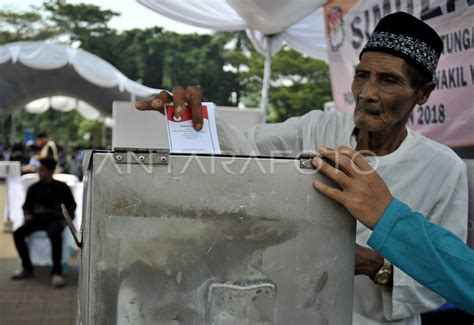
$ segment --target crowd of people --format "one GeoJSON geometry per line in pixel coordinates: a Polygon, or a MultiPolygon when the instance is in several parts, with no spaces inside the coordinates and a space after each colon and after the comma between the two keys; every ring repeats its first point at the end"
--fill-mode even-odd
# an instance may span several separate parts
{"type": "Polygon", "coordinates": [[[53,265],[51,275],[51,283],[53,287],[58,288],[65,286],[65,280],[62,275],[62,246],[63,238],[62,234],[65,226],[61,205],[64,204],[70,216],[74,217],[76,206],[73,195],[68,185],[53,178],[54,173],[62,173],[76,175],[81,182],[83,175],[82,167],[83,151],[79,148],[66,148],[59,146],[49,138],[47,132],[41,132],[36,135],[36,141],[25,144],[17,143],[12,146],[10,150],[6,148],[0,151],[1,160],[17,161],[21,163],[21,174],[38,173],[38,180],[27,189],[26,198],[23,205],[24,219],[23,225],[14,231],[13,236],[15,245],[22,262],[22,267],[12,275],[11,279],[15,281],[34,277],[34,269],[25,240],[28,236],[34,232],[42,230],[46,231],[51,243],[51,249],[53,265]]]}
{"type": "Polygon", "coordinates": [[[12,146],[0,146],[0,160],[7,161],[20,161],[22,168],[22,174],[24,174],[36,172],[40,165],[39,160],[46,157],[51,157],[56,160],[57,166],[55,171],[60,173],[69,174],[77,176],[80,181],[83,177],[82,163],[84,152],[81,147],[72,147],[59,145],[49,138],[47,132],[39,132],[36,137],[36,141],[29,141],[25,144],[21,142],[14,143],[12,146]]]}

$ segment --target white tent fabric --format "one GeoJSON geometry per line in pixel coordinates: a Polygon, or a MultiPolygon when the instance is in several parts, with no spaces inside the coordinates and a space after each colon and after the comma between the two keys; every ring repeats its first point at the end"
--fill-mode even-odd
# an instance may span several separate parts
{"type": "Polygon", "coordinates": [[[100,112],[96,109],[90,105],[84,102],[79,100],[78,103],[77,109],[80,114],[85,118],[91,120],[95,120],[99,119],[100,115],[100,112]]]}
{"type": "Polygon", "coordinates": [[[306,16],[297,23],[289,27],[284,33],[284,39],[290,47],[302,53],[307,54],[312,57],[328,62],[327,45],[325,36],[324,13],[323,7],[306,16]]]}
{"type": "Polygon", "coordinates": [[[238,31],[245,30],[255,47],[260,53],[265,55],[268,41],[266,36],[274,35],[271,39],[272,54],[276,53],[282,46],[282,41],[286,41],[289,46],[312,57],[328,62],[326,47],[323,13],[322,5],[326,4],[326,0],[316,0],[312,1],[302,0],[291,1],[271,0],[256,0],[248,1],[220,0],[206,1],[184,0],[175,1],[163,0],[137,0],[138,2],[163,15],[187,24],[219,31],[238,31]]]}
{"type": "Polygon", "coordinates": [[[50,107],[50,103],[49,98],[41,98],[39,99],[29,103],[25,106],[25,110],[29,113],[40,114],[46,112],[50,107]]]}
{"type": "Polygon", "coordinates": [[[103,122],[105,126],[109,128],[114,128],[115,126],[115,120],[113,118],[109,117],[105,117],[104,119],[103,117],[102,124],[103,122]]]}
{"type": "MultiPolygon", "coordinates": [[[[70,97],[62,96],[53,96],[55,97],[50,97],[50,106],[54,109],[59,111],[66,112],[73,110],[73,109],[79,105],[78,100],[75,99],[70,97]]],[[[86,117],[87,119],[87,116],[83,116],[86,117]]]]}
{"type": "Polygon", "coordinates": [[[181,0],[177,1],[161,0],[138,0],[138,2],[165,16],[181,22],[203,28],[213,29],[219,31],[233,31],[244,30],[247,26],[246,22],[240,17],[234,9],[223,1],[219,0],[209,1],[181,0]]]}
{"type": "Polygon", "coordinates": [[[106,88],[113,87],[117,87],[122,91],[126,91],[135,96],[147,97],[160,91],[160,90],[147,87],[127,78],[123,73],[104,60],[97,56],[82,50],[63,45],[44,42],[24,42],[6,43],[6,45],[0,46],[0,64],[10,61],[14,63],[19,62],[31,68],[44,70],[61,68],[66,65],[71,65],[82,78],[98,86],[106,88]]]}
{"type": "Polygon", "coordinates": [[[51,97],[47,97],[39,99],[29,103],[25,106],[25,110],[30,113],[38,114],[46,112],[50,108],[63,112],[70,111],[76,108],[81,115],[83,117],[90,120],[97,120],[100,116],[100,112],[96,109],[90,105],[85,102],[71,97],[61,96],[55,96],[51,97]]]}
{"type": "Polygon", "coordinates": [[[296,0],[292,1],[284,0],[225,0],[246,22],[252,29],[257,30],[267,35],[272,35],[281,33],[289,27],[297,22],[310,13],[321,7],[325,0],[296,0]]]}

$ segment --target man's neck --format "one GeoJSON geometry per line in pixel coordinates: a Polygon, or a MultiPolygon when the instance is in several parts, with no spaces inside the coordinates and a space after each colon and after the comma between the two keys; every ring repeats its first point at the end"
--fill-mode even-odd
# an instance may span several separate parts
{"type": "Polygon", "coordinates": [[[364,150],[373,152],[377,156],[383,156],[391,153],[395,151],[401,144],[407,136],[407,132],[405,124],[400,124],[389,129],[381,131],[376,132],[372,132],[365,130],[361,130],[357,129],[356,136],[357,143],[356,150],[359,151],[364,150]]]}
{"type": "Polygon", "coordinates": [[[52,177],[50,178],[46,178],[40,181],[44,182],[42,183],[46,183],[48,184],[53,182],[54,178],[52,177]]]}

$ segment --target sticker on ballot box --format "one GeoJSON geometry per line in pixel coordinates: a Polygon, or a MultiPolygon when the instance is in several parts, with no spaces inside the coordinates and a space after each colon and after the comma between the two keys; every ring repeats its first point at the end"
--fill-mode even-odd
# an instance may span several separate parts
{"type": "Polygon", "coordinates": [[[170,152],[181,153],[214,154],[220,154],[221,152],[218,139],[215,116],[215,105],[212,103],[202,103],[203,126],[200,131],[196,131],[192,124],[192,119],[191,108],[186,104],[182,115],[179,119],[175,114],[175,109],[174,105],[165,105],[165,112],[169,143],[170,152]]]}

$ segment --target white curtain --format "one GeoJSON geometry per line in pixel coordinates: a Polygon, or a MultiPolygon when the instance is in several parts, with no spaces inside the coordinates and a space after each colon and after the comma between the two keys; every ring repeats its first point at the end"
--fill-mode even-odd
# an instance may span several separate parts
{"type": "Polygon", "coordinates": [[[14,63],[20,63],[31,68],[43,70],[54,69],[60,68],[68,64],[72,66],[80,76],[95,85],[106,88],[117,87],[122,91],[127,91],[132,95],[146,97],[158,92],[161,90],[148,87],[129,79],[117,69],[109,63],[99,57],[81,49],[76,49],[65,45],[55,44],[47,42],[26,41],[10,43],[0,46],[0,65],[11,60],[14,63]]]}

